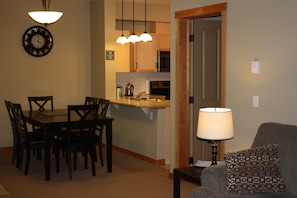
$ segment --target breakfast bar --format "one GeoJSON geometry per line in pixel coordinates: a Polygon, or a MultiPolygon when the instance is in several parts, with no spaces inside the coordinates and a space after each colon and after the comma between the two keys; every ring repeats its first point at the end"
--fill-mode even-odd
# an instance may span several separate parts
{"type": "Polygon", "coordinates": [[[109,99],[111,103],[110,112],[115,121],[113,125],[113,146],[124,151],[151,163],[158,165],[163,165],[169,163],[169,152],[170,112],[170,100],[161,99],[156,96],[149,96],[138,99],[126,96],[115,99],[109,99]]]}

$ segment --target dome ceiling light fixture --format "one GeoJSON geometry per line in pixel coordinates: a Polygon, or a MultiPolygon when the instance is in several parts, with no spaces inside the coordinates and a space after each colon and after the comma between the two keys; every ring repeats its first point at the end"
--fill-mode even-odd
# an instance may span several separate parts
{"type": "Polygon", "coordinates": [[[145,1],[145,29],[144,33],[141,34],[139,38],[140,38],[141,41],[145,42],[149,41],[152,41],[152,37],[148,32],[147,34],[146,27],[146,0],[145,1]]]}
{"type": "Polygon", "coordinates": [[[134,26],[134,0],[133,1],[133,31],[132,35],[129,36],[128,39],[129,42],[132,43],[140,42],[140,40],[139,35],[138,37],[135,33],[134,26]]]}
{"type": "Polygon", "coordinates": [[[122,22],[121,20],[122,24],[122,32],[121,36],[117,38],[116,43],[124,44],[129,42],[127,38],[124,36],[123,31],[123,10],[124,12],[123,5],[124,7],[123,2],[123,0],[122,1],[122,22]]]}
{"type": "Polygon", "coordinates": [[[50,2],[52,0],[42,0],[43,8],[43,10],[41,11],[32,11],[28,12],[28,13],[31,18],[32,19],[38,23],[42,24],[46,26],[50,24],[52,24],[56,22],[62,17],[63,13],[64,12],[55,11],[51,11],[49,10],[50,2]]]}

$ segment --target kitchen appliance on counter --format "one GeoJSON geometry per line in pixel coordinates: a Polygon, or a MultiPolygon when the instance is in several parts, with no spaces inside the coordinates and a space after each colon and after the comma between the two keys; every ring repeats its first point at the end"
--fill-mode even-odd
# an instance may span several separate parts
{"type": "Polygon", "coordinates": [[[170,100],[170,81],[150,81],[150,94],[161,95],[166,96],[166,98],[164,98],[170,100]]]}
{"type": "Polygon", "coordinates": [[[158,51],[157,54],[157,71],[160,72],[170,72],[170,51],[158,51]]]}
{"type": "Polygon", "coordinates": [[[129,84],[128,82],[125,88],[125,96],[133,96],[134,87],[132,83],[131,85],[130,81],[129,84]]]}

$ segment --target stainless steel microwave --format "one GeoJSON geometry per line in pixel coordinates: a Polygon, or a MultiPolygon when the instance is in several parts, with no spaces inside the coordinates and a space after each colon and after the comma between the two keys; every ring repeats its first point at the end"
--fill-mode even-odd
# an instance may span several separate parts
{"type": "Polygon", "coordinates": [[[170,72],[170,51],[158,51],[157,54],[157,71],[160,72],[170,72]]]}

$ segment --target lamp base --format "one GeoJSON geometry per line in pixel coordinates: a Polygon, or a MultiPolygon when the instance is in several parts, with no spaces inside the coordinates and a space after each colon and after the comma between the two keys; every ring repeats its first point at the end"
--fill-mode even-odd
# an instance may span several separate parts
{"type": "Polygon", "coordinates": [[[211,165],[217,165],[217,147],[218,145],[216,141],[212,140],[211,142],[212,146],[211,144],[212,148],[212,160],[211,165]]]}

